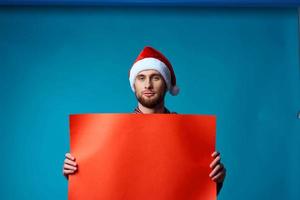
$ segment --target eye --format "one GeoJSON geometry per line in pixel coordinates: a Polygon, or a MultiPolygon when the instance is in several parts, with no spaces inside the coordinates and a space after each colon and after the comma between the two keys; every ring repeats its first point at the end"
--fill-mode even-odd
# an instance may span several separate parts
{"type": "Polygon", "coordinates": [[[154,76],[153,79],[156,80],[160,80],[162,78],[159,76],[154,76]]]}
{"type": "Polygon", "coordinates": [[[137,79],[140,80],[144,80],[145,79],[144,76],[138,76],[137,79]]]}

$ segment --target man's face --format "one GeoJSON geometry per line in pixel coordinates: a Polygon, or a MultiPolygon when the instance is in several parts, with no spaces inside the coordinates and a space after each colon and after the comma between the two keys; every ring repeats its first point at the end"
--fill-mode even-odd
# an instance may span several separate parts
{"type": "Polygon", "coordinates": [[[135,89],[135,94],[137,98],[138,101],[144,106],[148,108],[153,108],[157,106],[159,104],[163,102],[167,89],[166,84],[163,78],[159,72],[155,70],[144,70],[139,73],[136,77],[134,85],[135,89]]]}

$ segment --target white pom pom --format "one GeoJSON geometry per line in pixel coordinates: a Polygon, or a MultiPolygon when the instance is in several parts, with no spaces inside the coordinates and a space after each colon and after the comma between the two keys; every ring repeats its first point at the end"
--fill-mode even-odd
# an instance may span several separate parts
{"type": "Polygon", "coordinates": [[[176,96],[179,92],[179,87],[175,86],[171,87],[170,91],[171,95],[176,96]]]}

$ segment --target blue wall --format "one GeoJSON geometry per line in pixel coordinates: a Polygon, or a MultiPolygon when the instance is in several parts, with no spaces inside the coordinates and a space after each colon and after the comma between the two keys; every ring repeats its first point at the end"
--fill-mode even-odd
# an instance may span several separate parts
{"type": "Polygon", "coordinates": [[[300,6],[300,0],[0,0],[0,5],[186,5],[191,5],[212,6],[300,6]]]}
{"type": "Polygon", "coordinates": [[[62,166],[65,152],[69,151],[68,115],[72,113],[108,113],[131,112],[137,103],[128,83],[128,71],[139,52],[146,45],[151,45],[160,50],[170,59],[174,66],[181,92],[177,97],[167,96],[167,107],[179,113],[217,114],[217,147],[227,168],[227,177],[219,197],[220,200],[300,199],[299,185],[300,151],[300,121],[297,117],[300,102],[298,33],[297,8],[226,8],[134,7],[130,8],[114,7],[0,7],[0,112],[0,150],[1,154],[0,177],[0,199],[67,199],[67,182],[62,175],[62,166]]]}

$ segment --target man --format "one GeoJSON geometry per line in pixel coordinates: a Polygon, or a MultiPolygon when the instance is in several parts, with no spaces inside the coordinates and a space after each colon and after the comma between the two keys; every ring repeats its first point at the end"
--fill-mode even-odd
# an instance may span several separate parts
{"type": "MultiPolygon", "coordinates": [[[[151,47],[145,47],[139,55],[131,68],[129,72],[129,79],[131,88],[135,93],[138,104],[133,113],[140,114],[163,113],[169,114],[174,113],[169,111],[165,106],[164,98],[168,90],[173,96],[179,94],[179,89],[176,85],[176,79],[174,71],[171,64],[163,54],[151,47]]],[[[216,152],[212,153],[213,160],[210,164],[211,172],[208,176],[217,183],[217,192],[219,193],[226,175],[226,170],[224,166],[221,162],[221,158],[220,153],[216,152]]],[[[64,176],[68,179],[68,176],[75,173],[78,167],[74,156],[67,152],[65,160],[64,159],[63,172],[64,176]]]]}

